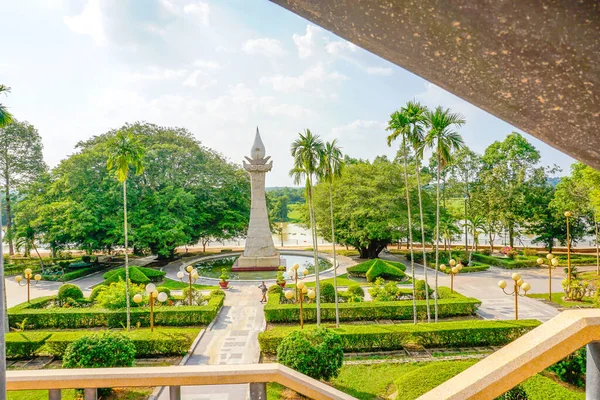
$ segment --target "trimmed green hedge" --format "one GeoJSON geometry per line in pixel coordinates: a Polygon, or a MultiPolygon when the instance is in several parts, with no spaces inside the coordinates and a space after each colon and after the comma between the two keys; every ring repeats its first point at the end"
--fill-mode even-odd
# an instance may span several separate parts
{"type": "MultiPolygon", "coordinates": [[[[466,273],[470,273],[486,271],[489,269],[489,265],[482,265],[478,266],[475,266],[463,267],[460,272],[461,274],[466,273]]],[[[449,267],[444,271],[440,271],[449,274],[450,269],[449,267]]]]}
{"type": "Polygon", "coordinates": [[[473,260],[487,264],[496,266],[507,269],[526,268],[537,267],[536,259],[530,260],[512,260],[508,258],[500,258],[492,256],[488,256],[478,253],[472,252],[472,258],[473,260]]]}
{"type": "MultiPolygon", "coordinates": [[[[338,328],[330,328],[342,337],[342,344],[345,352],[366,352],[402,349],[405,344],[416,343],[428,348],[443,347],[499,346],[507,344],[541,324],[538,320],[503,321],[477,320],[461,321],[439,322],[435,324],[420,323],[416,325],[412,324],[402,324],[392,325],[388,324],[368,325],[343,325],[338,328]]],[[[259,334],[258,340],[262,351],[271,354],[275,354],[278,345],[285,336],[299,327],[279,326],[259,334]]]]}
{"type": "MultiPolygon", "coordinates": [[[[125,281],[126,272],[124,266],[123,268],[119,268],[106,272],[103,276],[105,280],[104,284],[109,285],[114,282],[125,281]]],[[[137,267],[129,267],[129,278],[132,283],[144,285],[150,283],[151,280],[137,267]]]]}
{"type": "MultiPolygon", "coordinates": [[[[38,354],[48,354],[56,357],[62,358],[69,344],[81,337],[91,334],[98,331],[83,331],[43,332],[23,332],[7,333],[6,338],[7,358],[28,358],[38,354]]],[[[197,333],[189,330],[182,332],[172,328],[158,329],[153,333],[148,330],[135,330],[128,332],[119,332],[131,339],[136,349],[136,357],[170,356],[186,354],[197,333]]]]}
{"type": "MultiPolygon", "coordinates": [[[[339,303],[339,316],[341,321],[382,320],[408,320],[413,318],[413,307],[412,300],[401,300],[403,301],[343,303],[339,303]]],[[[473,315],[481,304],[480,300],[473,298],[468,298],[456,293],[450,298],[442,298],[438,300],[438,314],[440,318],[473,315]]],[[[280,295],[275,293],[270,295],[264,309],[265,318],[267,322],[299,322],[299,306],[295,304],[280,304],[280,295]]],[[[335,304],[329,303],[321,303],[321,320],[326,321],[335,321],[335,304]]],[[[316,321],[316,303],[304,304],[304,322],[316,321]]],[[[417,313],[419,319],[425,319],[426,313],[426,302],[422,300],[417,300],[417,313]]]]}
{"type": "Polygon", "coordinates": [[[379,259],[372,259],[348,268],[347,271],[350,276],[365,277],[370,283],[378,277],[389,280],[403,280],[406,276],[404,272],[406,268],[402,263],[379,259]]]}
{"type": "MultiPolygon", "coordinates": [[[[30,304],[24,303],[8,309],[9,323],[10,327],[16,327],[18,323],[25,321],[27,329],[74,329],[98,327],[122,327],[126,322],[126,310],[110,310],[99,308],[55,308],[47,309],[43,308],[50,300],[54,300],[55,296],[33,299],[30,304]]],[[[197,306],[159,307],[155,309],[155,325],[160,326],[184,326],[207,325],[214,319],[223,304],[224,296],[220,295],[212,295],[207,305],[197,306]]],[[[150,312],[148,307],[140,308],[131,308],[131,324],[135,326],[138,322],[143,326],[149,326],[150,318],[150,312]]]]}

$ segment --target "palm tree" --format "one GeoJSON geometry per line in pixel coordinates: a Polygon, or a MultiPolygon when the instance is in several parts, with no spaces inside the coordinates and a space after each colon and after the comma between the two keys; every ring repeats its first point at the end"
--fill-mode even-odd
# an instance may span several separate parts
{"type": "Polygon", "coordinates": [[[460,231],[456,224],[457,224],[458,220],[454,217],[448,214],[446,214],[440,218],[440,227],[441,233],[443,238],[448,241],[448,248],[449,260],[452,259],[452,250],[451,245],[452,239],[455,235],[460,233],[460,231]]]}
{"type": "Polygon", "coordinates": [[[315,271],[316,285],[317,326],[320,326],[321,315],[320,304],[320,291],[319,268],[317,237],[313,198],[313,178],[316,177],[319,171],[319,164],[323,157],[323,143],[318,135],[313,135],[309,129],[306,129],[304,133],[299,133],[299,138],[294,141],[291,146],[291,152],[294,159],[294,166],[289,175],[293,177],[295,184],[300,184],[304,179],[306,186],[310,225],[312,235],[315,271]]]}
{"type": "MultiPolygon", "coordinates": [[[[421,241],[423,258],[424,274],[424,279],[427,287],[429,288],[427,274],[427,259],[425,245],[425,230],[423,212],[421,187],[420,178],[421,161],[423,156],[424,142],[424,130],[426,121],[425,118],[426,107],[417,102],[409,101],[402,109],[410,125],[408,139],[412,146],[415,154],[416,172],[419,208],[421,235],[421,241]]],[[[429,298],[429,291],[425,289],[427,319],[430,323],[431,317],[429,298]]]]}
{"type": "Polygon", "coordinates": [[[127,181],[130,169],[134,168],[136,174],[141,174],[144,168],[142,160],[144,153],[143,149],[139,142],[135,137],[130,129],[123,129],[116,132],[115,136],[109,141],[108,152],[107,167],[109,171],[114,172],[118,181],[123,184],[123,197],[124,205],[123,209],[124,217],[124,237],[125,257],[126,305],[127,329],[129,332],[130,326],[130,306],[128,248],[128,230],[127,207],[127,181]]]}
{"type": "Polygon", "coordinates": [[[331,232],[333,251],[334,277],[335,300],[336,316],[336,327],[339,327],[339,311],[337,285],[337,262],[335,242],[335,227],[333,215],[333,194],[332,189],[334,177],[340,177],[343,165],[343,158],[341,148],[337,146],[337,139],[335,139],[331,142],[326,142],[323,148],[322,158],[319,163],[319,177],[328,183],[329,190],[330,210],[331,232]]]}
{"type": "MultiPolygon", "coordinates": [[[[7,107],[0,103],[0,128],[6,126],[12,122],[12,117],[11,113],[8,112],[7,107]]],[[[11,89],[10,88],[5,86],[5,85],[0,84],[0,94],[4,93],[5,94],[9,93],[11,89]]]]}
{"type": "MultiPolygon", "coordinates": [[[[440,179],[441,169],[450,161],[450,155],[453,150],[458,150],[465,146],[460,134],[454,130],[454,127],[461,127],[465,122],[464,117],[458,113],[451,113],[449,109],[443,109],[440,105],[433,111],[426,111],[425,116],[429,130],[425,138],[424,144],[428,147],[432,148],[437,159],[436,217],[436,230],[435,239],[436,250],[435,257],[437,266],[439,263],[439,239],[440,217],[440,179]]],[[[435,274],[435,295],[434,299],[435,315],[435,322],[438,322],[438,270],[436,267],[435,274]]]]}
{"type": "Polygon", "coordinates": [[[483,233],[487,233],[484,219],[479,215],[469,217],[467,222],[468,228],[473,237],[473,249],[475,252],[478,251],[479,235],[483,233]]]}
{"type": "MultiPolygon", "coordinates": [[[[411,265],[413,300],[413,321],[415,325],[417,322],[416,294],[415,282],[416,282],[414,263],[414,252],[412,232],[412,218],[411,211],[410,194],[408,177],[407,154],[407,144],[410,127],[410,123],[406,115],[403,112],[397,111],[390,116],[390,120],[386,129],[387,130],[392,132],[387,139],[388,146],[390,146],[393,141],[400,137],[402,141],[401,145],[404,168],[404,173],[406,192],[407,210],[409,242],[411,265]]],[[[426,294],[429,290],[425,290],[426,294]]]]}

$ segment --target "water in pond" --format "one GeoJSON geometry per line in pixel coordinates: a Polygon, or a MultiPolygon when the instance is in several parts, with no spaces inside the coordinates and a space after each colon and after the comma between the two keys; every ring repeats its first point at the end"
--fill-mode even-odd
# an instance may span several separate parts
{"type": "MultiPolygon", "coordinates": [[[[232,272],[231,268],[238,256],[229,257],[210,260],[200,262],[194,265],[197,269],[200,276],[212,278],[219,278],[222,268],[226,268],[228,274],[231,280],[260,280],[275,279],[277,275],[277,271],[246,271],[232,272]]],[[[296,263],[300,265],[299,272],[307,268],[310,274],[314,273],[314,262],[313,257],[296,255],[283,254],[280,256],[286,260],[287,269],[284,275],[289,281],[292,275],[290,271],[296,263]]],[[[331,263],[323,259],[319,259],[320,271],[324,271],[331,268],[331,263]]]]}

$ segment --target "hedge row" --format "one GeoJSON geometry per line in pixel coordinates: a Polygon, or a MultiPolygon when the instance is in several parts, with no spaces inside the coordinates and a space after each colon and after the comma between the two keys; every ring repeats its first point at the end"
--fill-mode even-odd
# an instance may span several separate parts
{"type": "MultiPolygon", "coordinates": [[[[16,327],[24,321],[26,329],[74,329],[100,327],[121,328],[126,322],[126,310],[110,310],[99,308],[53,308],[49,309],[41,308],[51,300],[55,300],[55,296],[33,299],[30,304],[24,303],[8,309],[9,323],[10,327],[16,327]]],[[[213,295],[205,306],[197,306],[159,307],[155,309],[154,317],[156,326],[185,326],[208,325],[216,316],[224,301],[224,295],[213,295]]],[[[150,313],[149,308],[131,308],[131,325],[149,326],[150,320],[150,313]]]]}
{"type": "MultiPolygon", "coordinates": [[[[441,322],[434,324],[418,323],[420,324],[345,325],[331,329],[340,335],[345,352],[363,352],[399,350],[408,344],[419,344],[427,348],[448,347],[499,346],[509,343],[539,325],[540,321],[534,320],[506,321],[474,320],[470,321],[461,321],[441,322]]],[[[275,354],[280,341],[297,327],[282,326],[273,328],[265,332],[260,333],[258,338],[261,349],[264,353],[275,354]]]]}
{"type": "Polygon", "coordinates": [[[496,266],[507,269],[526,268],[534,267],[538,266],[536,260],[512,260],[508,258],[505,259],[492,256],[487,256],[482,254],[476,253],[472,253],[472,258],[473,260],[487,264],[496,266]]]}
{"type": "Polygon", "coordinates": [[[43,279],[49,281],[58,281],[65,282],[79,278],[108,268],[108,265],[99,264],[101,265],[93,265],[89,267],[84,268],[80,268],[63,274],[43,275],[42,276],[43,279]]]}
{"type": "MultiPolygon", "coordinates": [[[[461,274],[465,273],[469,273],[486,271],[490,268],[489,267],[488,265],[482,265],[478,266],[471,266],[463,267],[460,272],[461,274]]],[[[444,273],[449,274],[450,268],[448,268],[444,271],[444,273]]]]}
{"type": "MultiPolygon", "coordinates": [[[[7,333],[6,338],[6,350],[8,358],[27,358],[39,354],[48,354],[61,359],[69,344],[81,337],[94,333],[94,331],[67,331],[65,332],[23,332],[7,333]]],[[[147,330],[135,330],[127,332],[119,332],[131,339],[136,349],[136,357],[146,357],[180,355],[186,354],[197,333],[189,331],[183,332],[173,329],[158,329],[153,333],[147,330]]]]}
{"type": "MultiPolygon", "coordinates": [[[[341,321],[382,320],[408,320],[413,318],[413,300],[403,300],[401,301],[377,302],[339,303],[339,316],[341,321]]],[[[468,298],[458,295],[456,298],[438,299],[438,314],[440,318],[474,315],[481,304],[480,300],[473,298],[468,298]]],[[[270,295],[264,310],[266,322],[278,322],[282,323],[299,321],[299,306],[295,304],[280,304],[280,295],[275,293],[270,295]]],[[[335,321],[335,303],[321,303],[321,320],[326,321],[335,321]]],[[[304,322],[316,321],[316,307],[313,303],[303,305],[304,313],[304,322]]],[[[417,317],[422,320],[426,318],[426,302],[422,300],[417,300],[417,317]]]]}

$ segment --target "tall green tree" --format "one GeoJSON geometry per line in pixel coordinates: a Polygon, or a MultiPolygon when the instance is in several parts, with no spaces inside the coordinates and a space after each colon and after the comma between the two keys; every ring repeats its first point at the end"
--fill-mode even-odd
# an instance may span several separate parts
{"type": "Polygon", "coordinates": [[[306,190],[308,207],[309,213],[310,227],[312,235],[314,259],[316,283],[317,326],[320,326],[321,317],[320,298],[320,288],[317,234],[316,222],[313,198],[313,185],[318,173],[320,169],[319,164],[323,157],[323,143],[318,134],[314,136],[308,128],[304,133],[299,133],[299,138],[294,141],[291,146],[291,153],[294,160],[294,166],[290,173],[294,180],[295,184],[300,184],[304,179],[306,190]]]}
{"type": "MultiPolygon", "coordinates": [[[[440,220],[440,177],[441,171],[446,165],[450,161],[452,152],[461,149],[464,145],[461,135],[453,129],[460,127],[465,124],[465,119],[460,113],[453,113],[448,109],[444,109],[439,105],[435,110],[426,112],[425,115],[429,131],[428,131],[424,141],[425,145],[433,150],[435,156],[437,161],[436,214],[436,266],[439,265],[439,242],[440,220]]],[[[438,322],[438,303],[437,299],[438,285],[438,268],[435,269],[435,287],[436,295],[434,299],[435,317],[435,322],[438,322]]]]}
{"type": "Polygon", "coordinates": [[[333,202],[333,181],[341,176],[343,164],[343,158],[341,149],[337,143],[337,138],[331,142],[326,142],[323,148],[322,157],[319,164],[319,179],[324,180],[327,184],[329,189],[330,211],[331,240],[333,248],[334,278],[335,301],[336,315],[336,327],[339,327],[339,308],[338,299],[337,276],[337,266],[338,268],[336,249],[335,228],[333,202]]]}
{"type": "Polygon", "coordinates": [[[34,126],[26,122],[14,121],[0,129],[0,180],[3,186],[5,197],[7,225],[7,238],[10,254],[14,255],[14,240],[15,230],[13,218],[14,214],[12,209],[13,201],[13,191],[37,179],[47,168],[44,162],[42,151],[43,147],[40,135],[34,126]]]}
{"type": "Polygon", "coordinates": [[[127,329],[129,332],[130,326],[130,297],[129,282],[128,241],[127,197],[127,180],[132,167],[137,175],[141,174],[144,168],[142,160],[143,160],[144,150],[130,129],[124,129],[118,131],[109,143],[108,150],[107,168],[114,173],[117,179],[123,186],[124,245],[125,261],[125,275],[126,299],[127,329]]]}

